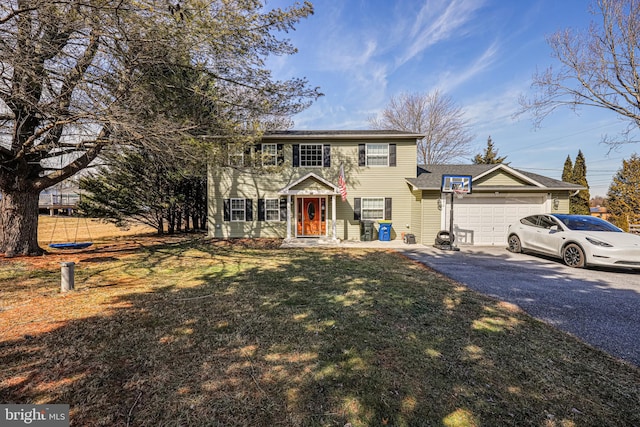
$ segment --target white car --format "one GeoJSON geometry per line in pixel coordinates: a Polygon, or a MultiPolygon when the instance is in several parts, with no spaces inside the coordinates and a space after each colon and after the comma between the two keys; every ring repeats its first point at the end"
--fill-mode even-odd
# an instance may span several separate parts
{"type": "Polygon", "coordinates": [[[530,251],[548,255],[562,259],[568,266],[579,268],[591,265],[632,268],[640,268],[640,236],[633,234],[627,233],[608,222],[599,218],[585,215],[551,214],[542,214],[524,217],[517,223],[510,225],[508,231],[508,251],[517,252],[530,251]]]}

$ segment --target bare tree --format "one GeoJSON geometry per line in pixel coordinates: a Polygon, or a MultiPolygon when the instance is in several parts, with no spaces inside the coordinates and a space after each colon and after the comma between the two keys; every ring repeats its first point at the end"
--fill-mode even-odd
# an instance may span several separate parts
{"type": "Polygon", "coordinates": [[[552,55],[560,64],[559,68],[550,67],[541,72],[536,72],[533,77],[532,87],[536,93],[529,97],[524,95],[520,97],[521,111],[518,113],[531,112],[535,126],[539,126],[544,119],[559,107],[568,107],[575,110],[582,106],[603,108],[612,111],[629,123],[626,131],[622,133],[621,138],[604,138],[604,142],[612,146],[632,142],[631,134],[640,124],[640,31],[640,0],[597,0],[592,4],[591,11],[595,18],[587,30],[579,31],[568,29],[556,32],[546,39],[552,51],[552,55]]]}
{"type": "Polygon", "coordinates": [[[387,106],[378,117],[369,118],[369,124],[374,129],[382,129],[397,130],[425,134],[424,138],[418,143],[418,163],[427,165],[447,163],[471,154],[470,144],[474,136],[469,133],[469,126],[467,121],[464,117],[464,111],[454,103],[452,99],[436,91],[427,94],[417,93],[403,93],[397,96],[393,96],[387,106]]]}
{"type": "Polygon", "coordinates": [[[265,115],[281,117],[300,111],[319,95],[316,89],[308,88],[305,79],[275,81],[264,65],[267,55],[294,54],[295,48],[286,40],[279,40],[274,34],[292,29],[293,25],[314,11],[309,1],[283,9],[267,10],[261,1],[252,2],[183,0],[139,0],[134,2],[118,0],[3,0],[0,4],[0,213],[0,251],[7,256],[42,253],[37,243],[38,197],[40,191],[62,181],[88,166],[105,147],[142,144],[171,157],[184,139],[204,132],[219,135],[231,134],[241,128],[238,124],[256,120],[265,115]],[[206,108],[191,109],[191,104],[206,108]]]}

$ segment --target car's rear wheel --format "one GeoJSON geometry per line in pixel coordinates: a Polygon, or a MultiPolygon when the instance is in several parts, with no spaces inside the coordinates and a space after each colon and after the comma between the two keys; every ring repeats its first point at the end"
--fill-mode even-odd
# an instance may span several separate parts
{"type": "Polygon", "coordinates": [[[563,259],[566,265],[575,268],[581,268],[585,266],[585,257],[584,252],[580,246],[572,243],[564,247],[563,252],[563,259]]]}
{"type": "Polygon", "coordinates": [[[517,253],[521,253],[522,249],[521,242],[518,236],[514,234],[513,234],[509,236],[508,241],[508,249],[510,252],[517,253]]]}

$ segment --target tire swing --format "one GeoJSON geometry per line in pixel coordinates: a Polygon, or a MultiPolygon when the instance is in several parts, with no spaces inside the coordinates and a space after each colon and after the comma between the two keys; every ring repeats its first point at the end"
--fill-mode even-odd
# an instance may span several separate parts
{"type": "Polygon", "coordinates": [[[67,250],[78,249],[84,249],[93,245],[89,229],[86,218],[84,218],[85,226],[87,233],[89,237],[89,241],[78,242],[77,239],[80,220],[80,217],[77,218],[73,240],[72,242],[69,237],[69,233],[66,223],[64,226],[64,230],[67,241],[59,243],[52,243],[58,220],[57,215],[56,217],[52,231],[50,242],[48,246],[53,249],[67,250]]]}

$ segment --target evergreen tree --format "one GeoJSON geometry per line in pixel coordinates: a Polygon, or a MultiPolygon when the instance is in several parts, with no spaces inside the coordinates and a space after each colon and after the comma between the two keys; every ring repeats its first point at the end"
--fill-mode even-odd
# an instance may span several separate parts
{"type": "Polygon", "coordinates": [[[610,221],[627,232],[629,228],[629,224],[636,224],[640,223],[640,158],[634,153],[629,160],[624,160],[621,168],[614,177],[607,194],[607,207],[610,214],[611,214],[610,221]]]}
{"type": "Polygon", "coordinates": [[[586,175],[587,171],[585,157],[580,149],[574,164],[572,174],[572,182],[586,188],[585,190],[580,190],[575,196],[571,196],[570,203],[570,214],[589,215],[590,213],[589,205],[590,197],[586,175]]]}
{"type": "Polygon", "coordinates": [[[80,179],[80,185],[84,193],[78,208],[85,215],[113,223],[118,226],[127,226],[132,222],[140,222],[155,228],[159,234],[204,229],[206,225],[206,167],[204,162],[194,160],[190,162],[184,160],[176,161],[159,157],[147,149],[140,147],[135,150],[131,148],[124,152],[110,153],[105,157],[109,164],[99,168],[96,172],[80,179]]]}
{"type": "Polygon", "coordinates": [[[565,161],[562,176],[562,181],[567,182],[573,182],[573,163],[571,159],[570,155],[568,155],[565,161]]]}
{"type": "Polygon", "coordinates": [[[499,164],[503,163],[507,156],[499,157],[497,151],[494,147],[491,137],[489,135],[487,142],[487,147],[485,148],[484,153],[477,154],[474,158],[473,161],[474,164],[499,164]]]}

